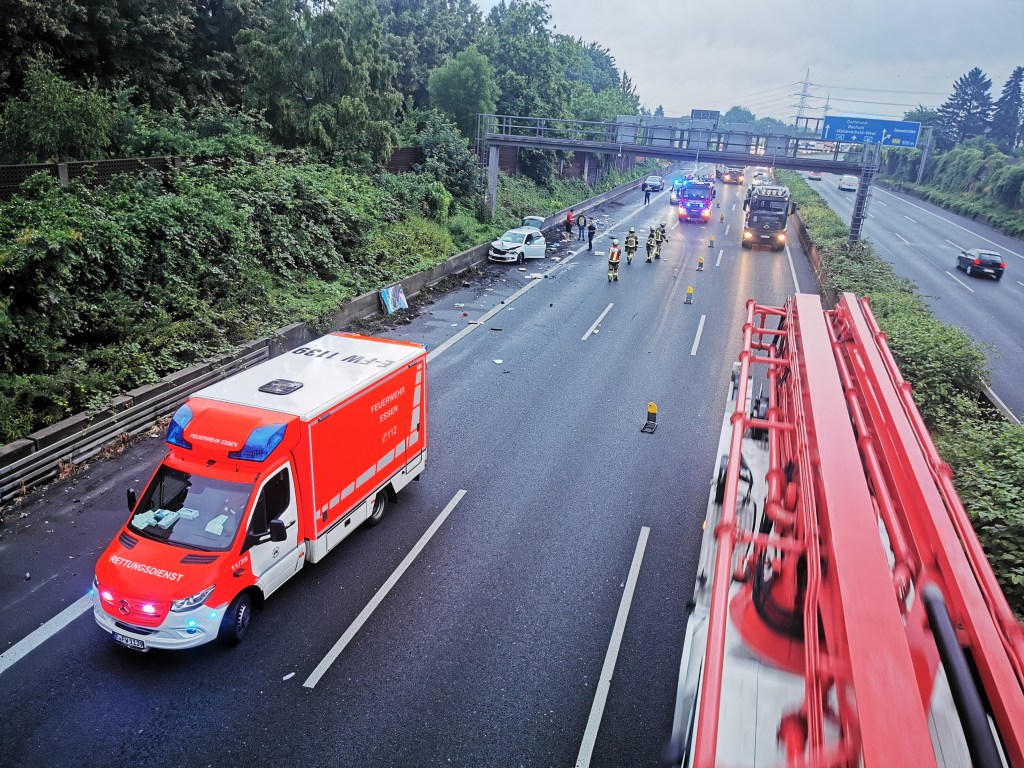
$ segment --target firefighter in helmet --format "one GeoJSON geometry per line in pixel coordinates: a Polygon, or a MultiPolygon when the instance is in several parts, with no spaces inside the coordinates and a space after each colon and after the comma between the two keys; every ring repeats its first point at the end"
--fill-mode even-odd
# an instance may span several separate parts
{"type": "Polygon", "coordinates": [[[664,223],[663,221],[655,231],[655,254],[654,258],[660,259],[662,243],[668,239],[664,223]]]}
{"type": "Polygon", "coordinates": [[[647,255],[646,262],[651,264],[657,243],[657,239],[655,233],[655,228],[652,227],[646,242],[646,247],[647,255]]]}
{"type": "Polygon", "coordinates": [[[631,226],[625,240],[625,248],[627,260],[627,264],[631,264],[633,258],[638,248],[639,240],[634,228],[631,226]]]}
{"type": "Polygon", "coordinates": [[[608,281],[618,280],[618,273],[621,253],[619,246],[619,240],[613,239],[611,248],[609,249],[608,260],[608,281]]]}

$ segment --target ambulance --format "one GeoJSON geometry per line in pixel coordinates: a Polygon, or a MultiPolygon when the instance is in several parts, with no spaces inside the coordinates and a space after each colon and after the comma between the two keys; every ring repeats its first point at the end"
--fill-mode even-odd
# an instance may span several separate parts
{"type": "Polygon", "coordinates": [[[171,417],[166,438],[168,451],[140,496],[128,490],[129,518],[97,563],[92,593],[96,623],[119,644],[139,651],[195,647],[218,638],[231,646],[243,640],[255,608],[308,563],[316,563],[362,524],[376,525],[395,495],[424,471],[427,449],[426,349],[412,343],[335,332],[198,391],[171,417]]]}

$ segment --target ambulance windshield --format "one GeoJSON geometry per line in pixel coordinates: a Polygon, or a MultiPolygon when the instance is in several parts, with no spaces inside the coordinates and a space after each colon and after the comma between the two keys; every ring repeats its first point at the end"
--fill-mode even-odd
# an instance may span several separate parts
{"type": "Polygon", "coordinates": [[[223,551],[229,549],[242,522],[245,518],[246,506],[253,488],[252,484],[213,479],[176,470],[164,465],[160,469],[143,495],[129,523],[130,528],[144,537],[187,548],[211,551],[223,551]]]}

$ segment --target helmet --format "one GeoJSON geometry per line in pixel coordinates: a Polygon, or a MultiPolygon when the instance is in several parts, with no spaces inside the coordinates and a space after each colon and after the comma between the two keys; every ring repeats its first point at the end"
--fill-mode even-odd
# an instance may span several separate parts
{"type": "Polygon", "coordinates": [[[619,242],[618,239],[613,239],[612,243],[614,244],[612,245],[618,245],[619,242]]]}
{"type": "Polygon", "coordinates": [[[659,226],[660,226],[660,228],[664,229],[666,226],[664,222],[661,222],[659,226]]]}
{"type": "Polygon", "coordinates": [[[631,227],[629,230],[630,233],[635,233],[635,228],[631,227]]]}

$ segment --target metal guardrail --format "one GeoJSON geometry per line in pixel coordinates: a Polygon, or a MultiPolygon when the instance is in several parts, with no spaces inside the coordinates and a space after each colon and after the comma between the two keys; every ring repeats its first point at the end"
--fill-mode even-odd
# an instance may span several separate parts
{"type": "Polygon", "coordinates": [[[192,377],[151,398],[120,411],[112,409],[109,415],[98,420],[84,429],[36,450],[4,467],[0,477],[0,505],[32,488],[54,479],[59,473],[61,462],[68,461],[76,465],[100,453],[104,446],[122,434],[137,435],[151,428],[158,419],[176,409],[194,391],[269,358],[269,346],[265,344],[221,365],[211,365],[209,372],[196,377],[192,377]]]}

